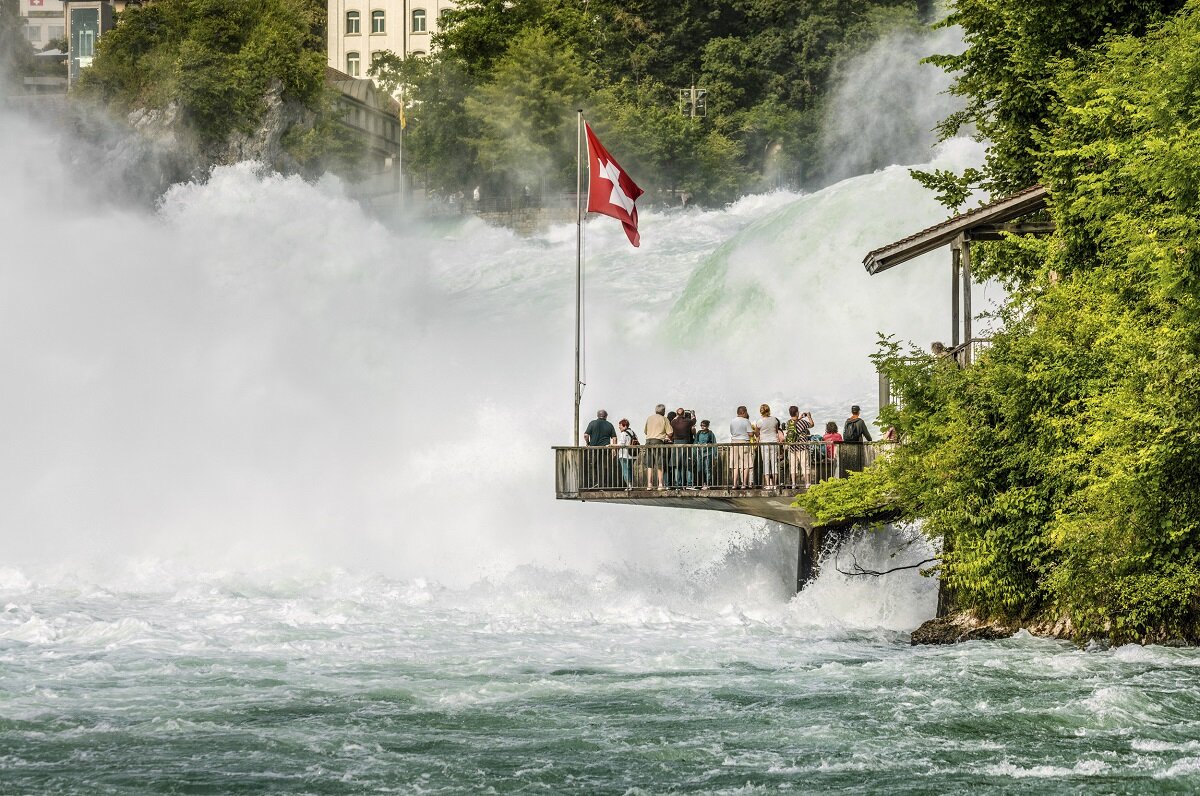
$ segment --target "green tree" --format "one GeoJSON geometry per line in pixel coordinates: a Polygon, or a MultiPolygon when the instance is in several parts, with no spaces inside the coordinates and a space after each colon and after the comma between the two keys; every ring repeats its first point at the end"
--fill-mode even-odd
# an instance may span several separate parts
{"type": "Polygon", "coordinates": [[[467,113],[466,102],[473,90],[473,82],[457,61],[414,57],[403,59],[392,52],[377,54],[369,73],[386,90],[405,104],[407,125],[404,131],[405,167],[408,174],[417,174],[427,189],[445,194],[467,189],[483,180],[473,142],[482,135],[481,124],[467,113]]]}
{"type": "Polygon", "coordinates": [[[492,71],[490,80],[478,87],[465,101],[466,114],[478,125],[479,135],[472,141],[482,166],[491,173],[503,176],[509,187],[540,184],[546,178],[562,186],[571,182],[575,167],[577,125],[574,110],[582,107],[591,85],[587,70],[570,45],[540,27],[533,27],[520,33],[492,71]]]}
{"type": "Polygon", "coordinates": [[[1095,0],[1085,3],[1062,0],[956,0],[953,11],[941,24],[962,26],[968,47],[959,55],[939,55],[929,59],[957,76],[953,91],[967,100],[967,107],[944,122],[941,133],[949,138],[965,125],[971,125],[989,142],[985,186],[1001,194],[1034,184],[1038,174],[1029,153],[1036,149],[1035,138],[1046,130],[1054,97],[1051,83],[1059,62],[1066,57],[1085,58],[1090,49],[1107,37],[1124,33],[1138,35],[1183,7],[1183,0],[1095,0]]]}
{"type": "Polygon", "coordinates": [[[18,0],[0,0],[0,90],[16,83],[31,67],[33,59],[33,50],[23,34],[24,20],[20,17],[18,0]]]}
{"type": "Polygon", "coordinates": [[[233,130],[251,128],[263,112],[265,95],[272,85],[282,86],[283,96],[318,109],[323,108],[324,74],[323,14],[311,0],[265,0],[253,4],[234,0],[161,0],[143,7],[132,7],[122,14],[120,24],[100,39],[96,60],[80,79],[80,90],[125,111],[136,106],[163,107],[176,102],[187,127],[203,144],[221,141],[233,130]]]}
{"type": "Polygon", "coordinates": [[[925,531],[945,543],[939,574],[962,608],[1009,619],[1069,619],[1078,637],[1150,641],[1180,638],[1200,643],[1200,494],[1193,475],[1200,471],[1200,293],[1200,103],[1200,0],[1190,0],[1177,15],[1142,33],[1116,36],[1061,61],[1037,91],[1052,98],[1019,168],[1049,188],[1056,231],[1044,239],[1010,239],[990,245],[989,258],[998,272],[1018,273],[990,349],[970,369],[886,342],[876,360],[903,398],[900,406],[884,408],[881,422],[896,425],[907,443],[873,470],[814,490],[801,501],[826,520],[892,512],[904,519],[923,519],[925,531]]]}

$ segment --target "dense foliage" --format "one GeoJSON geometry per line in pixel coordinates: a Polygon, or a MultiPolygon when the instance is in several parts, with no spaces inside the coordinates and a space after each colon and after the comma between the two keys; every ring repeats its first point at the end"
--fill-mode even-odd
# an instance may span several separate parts
{"type": "Polygon", "coordinates": [[[120,24],[100,39],[96,61],[80,78],[80,91],[100,98],[122,111],[137,107],[162,108],[175,103],[186,126],[203,143],[220,142],[233,130],[251,128],[260,117],[269,88],[281,86],[283,97],[318,108],[323,100],[325,63],[324,48],[324,13],[312,0],[261,0],[251,3],[240,0],[161,0],[141,7],[132,7],[121,15],[120,24]]]}
{"type": "MultiPolygon", "coordinates": [[[[1112,3],[1119,15],[1097,20],[1101,3],[1059,8],[1061,43],[1047,51],[1043,44],[1052,31],[978,25],[975,0],[963,0],[959,14],[976,48],[994,48],[991,57],[1037,51],[1053,64],[1027,77],[1035,84],[1018,93],[1010,79],[1017,67],[970,53],[957,64],[975,64],[963,89],[988,110],[999,147],[988,164],[990,178],[999,186],[1039,180],[1049,188],[1056,234],[1040,239],[1011,239],[988,246],[988,267],[1011,287],[991,349],[972,368],[885,341],[877,358],[904,401],[882,411],[883,423],[895,424],[908,444],[870,472],[813,491],[804,501],[825,520],[887,509],[923,522],[927,533],[946,542],[939,573],[959,606],[1004,619],[1068,618],[1080,638],[1107,636],[1115,640],[1200,639],[1200,210],[1200,0],[1192,0],[1162,22],[1165,5],[1112,3]],[[1130,32],[1108,35],[1084,50],[1067,32],[1118,26],[1130,32]]],[[[1028,18],[1030,2],[987,2],[1001,20],[1028,18]]]]}
{"type": "Polygon", "coordinates": [[[827,95],[840,62],[897,26],[916,25],[923,3],[905,0],[689,0],[666,4],[644,0],[465,0],[444,17],[436,54],[417,67],[388,57],[373,65],[373,74],[393,85],[403,84],[411,109],[408,159],[435,190],[451,192],[482,181],[496,191],[513,191],[537,179],[537,188],[555,192],[573,187],[574,109],[583,108],[596,131],[655,199],[685,192],[702,201],[719,201],[779,181],[796,185],[821,179],[815,146],[827,95]],[[705,90],[706,115],[694,117],[682,109],[679,91],[695,85],[705,90]]]}
{"type": "Polygon", "coordinates": [[[33,61],[33,51],[23,33],[24,23],[19,13],[19,0],[0,0],[0,93],[5,89],[6,84],[28,71],[33,61]]]}

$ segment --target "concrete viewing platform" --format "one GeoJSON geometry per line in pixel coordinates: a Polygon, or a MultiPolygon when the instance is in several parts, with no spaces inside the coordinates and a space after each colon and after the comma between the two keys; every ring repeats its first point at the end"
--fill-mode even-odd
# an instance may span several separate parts
{"type": "Polygon", "coordinates": [[[799,530],[797,581],[798,589],[815,574],[815,565],[827,534],[840,529],[819,527],[808,513],[792,503],[809,485],[840,477],[868,466],[894,447],[889,443],[847,443],[811,441],[791,444],[731,444],[555,447],[556,498],[562,500],[708,510],[743,514],[790,525],[799,530]],[[667,488],[658,489],[658,470],[662,471],[667,488]],[[778,486],[765,486],[769,479],[778,486]]]}

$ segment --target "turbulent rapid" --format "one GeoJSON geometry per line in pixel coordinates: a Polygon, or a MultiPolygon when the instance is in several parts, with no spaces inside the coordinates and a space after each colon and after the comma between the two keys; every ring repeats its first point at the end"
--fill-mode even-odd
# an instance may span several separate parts
{"type": "MultiPolygon", "coordinates": [[[[937,583],[910,569],[878,579],[849,575],[846,556],[880,570],[929,557],[918,531],[898,529],[856,537],[802,594],[794,596],[795,532],[737,515],[554,502],[551,447],[571,439],[574,227],[558,227],[526,239],[467,218],[435,223],[367,215],[335,178],[312,184],[243,164],[167,191],[152,210],[125,203],[85,180],[57,133],[10,112],[0,115],[0,224],[6,244],[0,275],[0,415],[5,419],[0,510],[0,793],[581,791],[606,793],[814,791],[1189,791],[1200,785],[1197,723],[1200,658],[1191,649],[1083,649],[1030,637],[941,649],[911,649],[906,633],[934,613],[937,583]]],[[[800,405],[840,422],[852,402],[871,408],[876,383],[867,358],[881,330],[924,345],[947,334],[948,267],[934,256],[873,278],[861,269],[863,253],[944,217],[901,166],[886,166],[808,194],[780,192],[748,197],[725,209],[644,212],[641,249],[630,249],[616,223],[587,224],[586,409],[641,422],[657,402],[694,406],[723,436],[737,404],[800,405]]],[[[960,169],[981,162],[981,145],[959,138],[939,146],[927,167],[960,169]]],[[[882,144],[851,152],[844,133],[829,138],[851,174],[884,156],[882,144]]],[[[976,307],[999,294],[981,285],[976,307]]]]}

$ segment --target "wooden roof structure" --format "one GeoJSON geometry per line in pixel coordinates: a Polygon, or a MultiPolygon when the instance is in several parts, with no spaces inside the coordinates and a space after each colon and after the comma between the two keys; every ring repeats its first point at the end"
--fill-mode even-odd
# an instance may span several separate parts
{"type": "Polygon", "coordinates": [[[955,242],[960,236],[968,240],[999,239],[1004,233],[1019,234],[1045,234],[1054,230],[1051,223],[1013,224],[1016,220],[1046,208],[1048,192],[1043,185],[1035,185],[1021,191],[957,215],[945,221],[868,253],[862,261],[869,274],[873,275],[955,242]]]}

